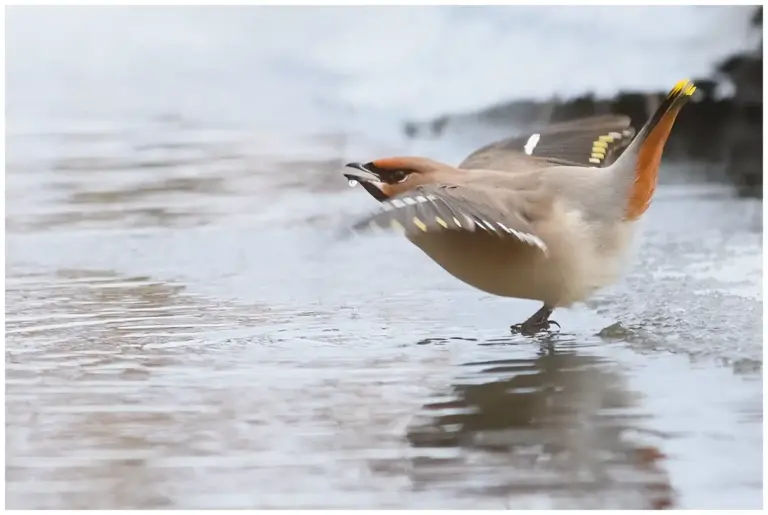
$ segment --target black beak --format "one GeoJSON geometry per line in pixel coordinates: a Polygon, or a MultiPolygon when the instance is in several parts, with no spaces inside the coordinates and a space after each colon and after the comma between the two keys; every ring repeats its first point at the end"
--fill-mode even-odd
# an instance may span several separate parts
{"type": "Polygon", "coordinates": [[[346,173],[343,175],[350,180],[356,180],[359,182],[382,182],[379,176],[363,164],[359,163],[349,163],[345,165],[347,168],[351,168],[355,170],[354,172],[346,173]]]}
{"type": "Polygon", "coordinates": [[[359,163],[348,163],[345,167],[355,169],[355,171],[353,172],[343,174],[347,179],[356,181],[370,194],[378,201],[382,202],[388,199],[389,197],[383,193],[377,185],[382,182],[379,176],[364,165],[359,163]]]}

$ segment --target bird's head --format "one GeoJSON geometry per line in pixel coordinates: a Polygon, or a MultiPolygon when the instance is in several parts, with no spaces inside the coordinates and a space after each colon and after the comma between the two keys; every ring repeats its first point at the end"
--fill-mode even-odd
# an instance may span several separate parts
{"type": "Polygon", "coordinates": [[[344,176],[351,181],[357,181],[377,200],[382,202],[392,197],[410,190],[419,185],[437,182],[440,172],[446,172],[451,169],[446,165],[423,157],[393,157],[375,160],[365,164],[357,163],[348,163],[345,167],[354,170],[345,172],[344,176]]]}

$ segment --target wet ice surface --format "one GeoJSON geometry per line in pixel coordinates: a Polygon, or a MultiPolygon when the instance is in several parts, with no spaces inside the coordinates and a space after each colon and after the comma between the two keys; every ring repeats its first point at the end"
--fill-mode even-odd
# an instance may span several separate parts
{"type": "Polygon", "coordinates": [[[564,331],[538,341],[508,334],[508,327],[538,309],[535,303],[488,297],[455,281],[404,240],[388,234],[339,240],[337,230],[349,216],[374,207],[362,188],[348,188],[332,138],[295,143],[305,151],[299,159],[265,151],[253,138],[188,132],[186,140],[139,143],[127,137],[18,136],[9,143],[6,280],[7,500],[12,508],[263,508],[267,507],[530,508],[759,507],[761,498],[762,400],[760,204],[732,199],[728,188],[716,186],[662,187],[645,223],[626,278],[585,305],[555,313],[564,331]]]}

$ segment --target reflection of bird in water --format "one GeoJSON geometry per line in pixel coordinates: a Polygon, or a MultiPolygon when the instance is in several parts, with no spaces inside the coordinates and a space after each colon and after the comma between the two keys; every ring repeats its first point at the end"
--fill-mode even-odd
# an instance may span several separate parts
{"type": "Polygon", "coordinates": [[[593,507],[618,504],[622,507],[667,507],[671,505],[673,492],[667,476],[660,463],[664,456],[654,445],[637,441],[639,436],[655,436],[641,426],[646,417],[640,413],[634,396],[625,389],[621,377],[606,360],[559,347],[543,348],[534,358],[466,363],[467,373],[451,389],[451,399],[424,405],[423,422],[411,425],[406,436],[413,447],[423,449],[426,457],[436,448],[457,450],[451,458],[415,458],[412,464],[413,482],[430,488],[446,483],[454,490],[480,491],[486,495],[506,497],[513,506],[517,500],[551,494],[593,507]]]}

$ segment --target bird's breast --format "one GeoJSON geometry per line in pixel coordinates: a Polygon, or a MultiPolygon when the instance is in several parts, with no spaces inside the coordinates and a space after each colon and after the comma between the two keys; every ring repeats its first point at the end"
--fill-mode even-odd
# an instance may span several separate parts
{"type": "Polygon", "coordinates": [[[545,301],[555,296],[558,285],[561,281],[553,270],[549,270],[548,257],[537,247],[509,238],[502,238],[484,233],[453,231],[448,231],[441,233],[410,236],[410,240],[446,271],[458,279],[487,293],[502,296],[545,301]]]}
{"type": "Polygon", "coordinates": [[[447,231],[436,233],[413,235],[408,238],[434,261],[454,277],[484,292],[501,296],[542,301],[554,306],[565,306],[583,300],[597,290],[615,281],[618,276],[632,229],[619,222],[608,227],[592,227],[576,216],[556,223],[539,225],[539,233],[547,246],[546,254],[538,247],[510,238],[502,238],[482,232],[447,231]]]}

